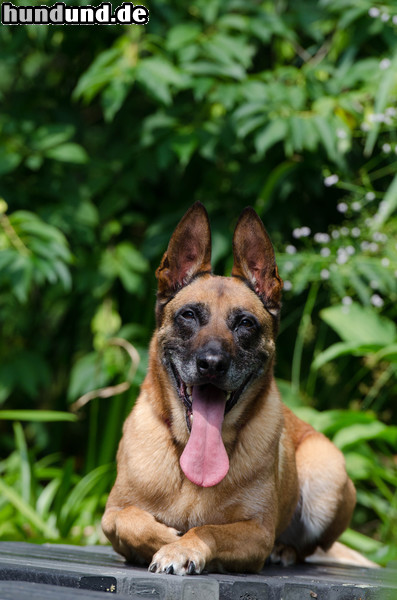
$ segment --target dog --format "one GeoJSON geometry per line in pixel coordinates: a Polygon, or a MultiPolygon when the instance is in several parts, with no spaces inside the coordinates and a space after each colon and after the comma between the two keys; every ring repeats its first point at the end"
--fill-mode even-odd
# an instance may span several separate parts
{"type": "Polygon", "coordinates": [[[208,215],[203,205],[197,201],[187,212],[174,231],[156,274],[158,281],[156,312],[157,326],[150,344],[148,372],[135,405],[125,423],[117,457],[117,478],[109,496],[102,522],[103,531],[117,552],[133,563],[148,564],[151,572],[184,575],[198,574],[204,570],[223,572],[258,572],[268,560],[286,565],[303,560],[317,550],[337,560],[366,565],[365,558],[334,542],[348,525],[355,505],[355,488],[347,474],[343,455],[326,437],[298,418],[281,402],[273,374],[283,284],[279,274],[271,241],[260,219],[252,208],[245,208],[238,221],[233,236],[234,263],[230,277],[212,275],[211,267],[211,235],[208,215]]]}

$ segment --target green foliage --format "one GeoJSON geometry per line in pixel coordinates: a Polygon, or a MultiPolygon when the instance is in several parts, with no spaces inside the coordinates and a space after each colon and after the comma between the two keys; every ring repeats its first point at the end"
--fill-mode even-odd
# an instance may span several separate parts
{"type": "Polygon", "coordinates": [[[158,1],[151,4],[148,26],[120,27],[76,27],[1,27],[0,72],[0,373],[1,539],[64,539],[82,542],[99,540],[99,518],[112,477],[112,467],[123,420],[132,405],[145,372],[148,341],[154,325],[155,270],[177,220],[196,199],[206,203],[213,226],[213,263],[217,273],[230,273],[232,229],[238,214],[245,205],[252,204],[265,222],[276,247],[280,271],[285,283],[284,307],[278,344],[277,372],[285,399],[344,449],[350,474],[358,487],[358,506],[353,524],[361,533],[349,531],[346,539],[384,562],[396,554],[395,435],[397,412],[392,400],[396,394],[397,152],[397,9],[392,3],[375,4],[360,0],[348,7],[344,0],[269,1],[256,4],[232,0],[200,0],[193,3],[158,1]],[[71,406],[79,406],[79,421],[57,422],[71,406]]]}

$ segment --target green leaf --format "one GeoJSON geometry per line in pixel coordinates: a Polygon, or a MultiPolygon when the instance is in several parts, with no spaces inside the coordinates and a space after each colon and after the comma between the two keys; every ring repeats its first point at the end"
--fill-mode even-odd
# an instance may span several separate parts
{"type": "Polygon", "coordinates": [[[148,90],[155,99],[159,100],[162,104],[170,105],[172,101],[172,87],[179,89],[183,88],[188,82],[187,76],[170,62],[160,57],[149,57],[141,60],[138,64],[136,72],[136,80],[148,90]]]}
{"type": "Polygon", "coordinates": [[[348,529],[341,535],[340,540],[341,542],[346,544],[356,550],[361,552],[368,553],[372,553],[377,551],[382,548],[381,542],[357,532],[350,529],[348,529]]]}
{"type": "Polygon", "coordinates": [[[383,439],[386,441],[392,441],[397,442],[397,428],[389,427],[378,421],[373,421],[372,423],[364,424],[354,424],[337,432],[333,438],[333,443],[342,450],[348,447],[360,444],[365,441],[376,439],[383,439]]]}
{"type": "Polygon", "coordinates": [[[85,393],[104,386],[107,382],[107,375],[103,366],[103,361],[100,355],[96,352],[92,352],[79,359],[74,365],[71,371],[68,393],[68,398],[70,402],[77,399],[77,398],[85,393]]]}
{"type": "Polygon", "coordinates": [[[373,231],[381,227],[386,221],[389,217],[397,208],[397,174],[393,179],[387,190],[376,214],[373,219],[371,227],[373,231]]]}
{"type": "Polygon", "coordinates": [[[356,303],[346,306],[341,305],[330,307],[321,311],[320,316],[328,325],[334,329],[343,340],[350,343],[365,344],[391,344],[397,339],[397,329],[395,324],[390,320],[377,314],[373,308],[367,307],[363,307],[356,303]]]}
{"type": "Polygon", "coordinates": [[[201,29],[197,24],[185,22],[185,23],[176,25],[169,30],[167,35],[166,42],[166,46],[169,51],[173,52],[184,48],[188,44],[195,41],[199,34],[201,29]]]}
{"type": "Polygon", "coordinates": [[[130,82],[126,83],[117,79],[112,81],[104,91],[102,95],[102,103],[105,119],[108,123],[111,122],[116,114],[120,109],[131,87],[132,83],[130,82]]]}
{"type": "Polygon", "coordinates": [[[355,342],[341,342],[332,345],[318,355],[312,363],[312,369],[316,370],[320,368],[325,364],[338,357],[346,355],[363,356],[372,353],[376,353],[382,346],[382,344],[363,344],[355,342]]]}
{"type": "Polygon", "coordinates": [[[285,121],[281,119],[278,119],[273,121],[264,129],[257,134],[255,138],[255,147],[258,154],[262,156],[266,153],[268,149],[275,145],[277,142],[282,141],[285,137],[287,133],[287,125],[285,121]]]}
{"type": "Polygon", "coordinates": [[[0,175],[6,174],[16,169],[22,160],[22,155],[6,147],[0,145],[0,175]]]}
{"type": "MultiPolygon", "coordinates": [[[[395,85],[395,76],[397,64],[397,54],[383,75],[380,82],[377,87],[374,108],[374,113],[379,114],[383,113],[387,105],[390,96],[395,85]]],[[[372,153],[380,130],[380,122],[374,122],[367,138],[364,150],[364,154],[369,157],[372,153]]]]}
{"type": "Polygon", "coordinates": [[[75,128],[71,125],[49,124],[38,128],[34,133],[32,144],[33,149],[36,151],[45,151],[62,144],[69,140],[75,134],[75,128]]]}
{"type": "Polygon", "coordinates": [[[387,346],[378,351],[373,358],[376,361],[386,360],[392,362],[397,362],[397,343],[395,343],[387,346]]]}
{"type": "Polygon", "coordinates": [[[86,152],[83,147],[75,143],[65,143],[50,149],[45,152],[45,156],[54,160],[79,164],[85,164],[88,160],[88,156],[86,152]]]}
{"type": "Polygon", "coordinates": [[[117,65],[121,58],[123,51],[121,47],[115,47],[101,51],[87,70],[79,79],[73,93],[73,99],[84,98],[85,102],[90,102],[103,88],[117,76],[117,65]]]}
{"type": "Polygon", "coordinates": [[[198,138],[194,135],[187,135],[183,136],[181,135],[174,139],[172,143],[172,148],[178,157],[180,164],[184,167],[188,164],[193,154],[198,146],[198,138]]]}
{"type": "Polygon", "coordinates": [[[333,162],[338,163],[339,159],[336,149],[336,137],[334,131],[333,125],[328,121],[328,119],[320,116],[316,116],[313,120],[318,132],[319,137],[326,151],[328,156],[333,162]]]}

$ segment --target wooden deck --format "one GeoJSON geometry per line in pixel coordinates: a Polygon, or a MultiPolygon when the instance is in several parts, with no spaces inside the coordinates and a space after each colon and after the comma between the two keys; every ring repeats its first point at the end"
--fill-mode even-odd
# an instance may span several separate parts
{"type": "Polygon", "coordinates": [[[185,577],[149,573],[146,569],[129,565],[108,546],[83,547],[49,544],[39,545],[3,541],[0,545],[0,600],[46,600],[52,598],[63,600],[100,600],[104,593],[115,593],[120,600],[248,600],[397,600],[397,569],[368,569],[353,567],[302,565],[290,568],[267,567],[258,575],[231,575],[203,574],[199,576],[185,577]]]}

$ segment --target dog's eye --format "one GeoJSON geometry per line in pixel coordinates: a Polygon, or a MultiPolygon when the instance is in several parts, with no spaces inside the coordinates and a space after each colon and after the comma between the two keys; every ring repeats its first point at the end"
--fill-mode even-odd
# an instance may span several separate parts
{"type": "Polygon", "coordinates": [[[250,328],[251,328],[254,326],[254,322],[250,319],[246,317],[244,317],[239,323],[239,327],[250,328]]]}
{"type": "Polygon", "coordinates": [[[193,311],[191,310],[186,310],[182,312],[181,315],[184,319],[190,321],[188,320],[193,320],[195,319],[195,315],[193,311]]]}

